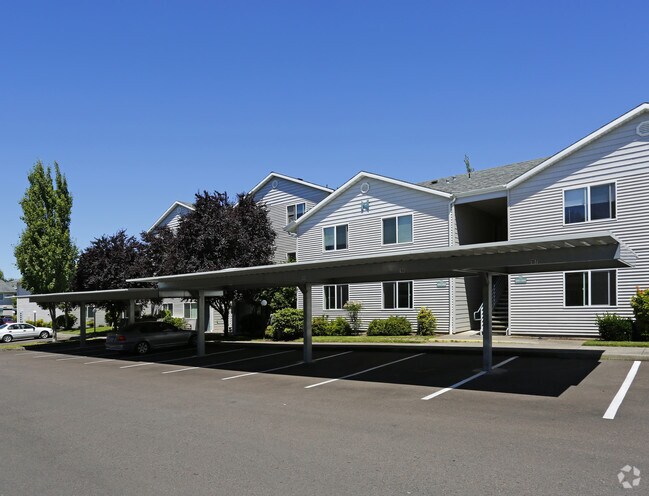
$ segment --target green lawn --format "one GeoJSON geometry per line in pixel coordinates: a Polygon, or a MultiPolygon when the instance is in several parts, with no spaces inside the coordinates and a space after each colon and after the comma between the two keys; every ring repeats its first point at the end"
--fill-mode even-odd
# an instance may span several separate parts
{"type": "MultiPolygon", "coordinates": [[[[98,326],[96,329],[96,334],[100,336],[100,333],[104,334],[113,329],[109,326],[98,326]]],[[[72,329],[68,330],[58,330],[59,333],[78,335],[81,331],[78,329],[72,329]]],[[[94,328],[90,327],[85,330],[87,335],[93,334],[94,328]]]]}
{"type": "Polygon", "coordinates": [[[593,340],[589,340],[583,343],[584,346],[597,346],[620,347],[649,347],[649,342],[644,341],[640,342],[636,341],[611,341],[593,340]]]}

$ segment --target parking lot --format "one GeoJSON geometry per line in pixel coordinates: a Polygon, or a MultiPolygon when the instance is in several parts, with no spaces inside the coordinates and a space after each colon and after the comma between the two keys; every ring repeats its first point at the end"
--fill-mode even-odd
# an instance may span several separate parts
{"type": "Polygon", "coordinates": [[[0,409],[3,453],[16,453],[9,460],[0,494],[104,494],[178,494],[191,491],[196,494],[607,494],[625,493],[616,475],[627,464],[646,470],[649,487],[649,449],[645,440],[648,431],[649,369],[631,361],[599,361],[591,355],[569,359],[496,352],[492,374],[481,373],[481,354],[408,349],[380,350],[315,346],[313,363],[304,365],[300,347],[238,345],[209,343],[205,357],[196,357],[190,348],[137,357],[108,352],[99,346],[80,349],[62,346],[46,350],[0,352],[4,400],[0,409]],[[30,465],[39,467],[39,477],[21,467],[31,457],[30,465]],[[620,391],[632,368],[637,372],[620,398],[620,391]]]}

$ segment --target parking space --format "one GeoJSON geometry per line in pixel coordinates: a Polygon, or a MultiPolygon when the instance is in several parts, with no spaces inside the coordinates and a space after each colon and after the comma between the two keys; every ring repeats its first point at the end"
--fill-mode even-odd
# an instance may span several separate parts
{"type": "Polygon", "coordinates": [[[649,375],[641,370],[638,361],[632,378],[628,378],[630,362],[601,362],[593,358],[575,359],[509,355],[501,351],[494,356],[494,372],[487,374],[481,371],[481,355],[473,353],[437,353],[433,351],[418,352],[410,350],[376,350],[315,347],[313,363],[303,363],[301,348],[276,346],[250,346],[208,343],[206,356],[197,357],[193,349],[160,350],[144,356],[128,355],[107,351],[99,345],[84,347],[62,346],[30,351],[14,351],[2,353],[2,358],[20,361],[20,367],[29,367],[29,362],[52,363],[62,367],[90,367],[119,370],[123,373],[144,374],[157,381],[169,380],[174,375],[174,385],[189,384],[198,377],[202,380],[213,380],[216,387],[253,392],[261,389],[264,393],[283,388],[296,388],[311,398],[320,394],[315,390],[326,389],[342,395],[351,394],[357,399],[391,398],[398,401],[415,402],[423,399],[430,403],[443,402],[452,404],[455,398],[479,397],[479,407],[488,408],[491,401],[496,409],[505,402],[527,404],[532,410],[539,407],[539,399],[546,408],[612,420],[618,415],[624,415],[627,408],[638,409],[649,397],[649,375]],[[619,392],[626,378],[628,383],[623,395],[619,392]]]}

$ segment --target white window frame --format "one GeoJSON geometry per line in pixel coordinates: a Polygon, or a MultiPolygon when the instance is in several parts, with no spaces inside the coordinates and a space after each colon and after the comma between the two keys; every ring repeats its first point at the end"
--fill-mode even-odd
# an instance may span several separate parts
{"type": "Polygon", "coordinates": [[[345,286],[347,287],[347,291],[348,301],[350,301],[349,290],[349,284],[329,284],[327,285],[323,285],[323,300],[322,309],[327,311],[334,310],[344,310],[343,306],[344,304],[339,301],[339,295],[338,288],[345,286]],[[334,307],[332,308],[327,308],[327,303],[326,288],[334,286],[335,290],[334,307]]]}
{"type": "Polygon", "coordinates": [[[198,315],[198,303],[196,302],[184,302],[183,309],[183,318],[188,319],[197,319],[198,315]],[[195,307],[196,311],[196,316],[192,318],[192,308],[195,307]],[[184,316],[187,314],[186,310],[188,306],[189,304],[189,317],[184,316]]]}
{"type": "Polygon", "coordinates": [[[397,310],[411,310],[415,308],[414,295],[414,280],[406,280],[404,281],[385,281],[381,282],[381,302],[382,310],[392,311],[397,310]],[[407,307],[399,307],[398,294],[398,285],[401,283],[406,283],[410,284],[410,297],[409,299],[412,305],[413,306],[407,307]],[[395,304],[394,308],[387,308],[385,305],[385,296],[384,285],[387,284],[395,284],[395,304]]]}
{"type": "Polygon", "coordinates": [[[618,184],[617,180],[611,180],[609,181],[605,181],[585,184],[580,186],[568,187],[562,188],[562,222],[564,226],[570,226],[581,225],[591,223],[616,221],[618,217],[619,206],[618,201],[618,184]],[[591,195],[590,191],[592,187],[607,185],[610,185],[613,184],[615,188],[615,217],[591,220],[591,208],[590,201],[591,195]],[[585,220],[581,222],[566,223],[565,206],[565,192],[568,191],[580,190],[581,189],[586,189],[585,220]]]}
{"type": "Polygon", "coordinates": [[[380,218],[381,224],[381,246],[393,246],[413,244],[415,241],[415,230],[414,217],[413,213],[406,213],[408,214],[393,215],[385,216],[380,218]],[[411,241],[400,242],[398,238],[398,219],[401,217],[405,217],[410,215],[411,219],[411,241]],[[384,243],[384,219],[395,219],[395,227],[396,231],[395,235],[396,243],[384,243]]]}
{"type": "Polygon", "coordinates": [[[164,311],[169,309],[165,309],[165,306],[171,306],[171,311],[170,309],[171,315],[172,316],[174,316],[174,304],[172,303],[162,303],[162,310],[164,311]]]}
{"type": "Polygon", "coordinates": [[[287,252],[286,255],[286,261],[287,263],[291,263],[291,259],[290,255],[293,255],[294,262],[297,262],[297,252],[287,252]]]}
{"type": "Polygon", "coordinates": [[[295,221],[302,217],[302,216],[306,214],[307,210],[307,206],[306,202],[297,202],[299,203],[294,203],[286,206],[286,225],[290,224],[290,222],[294,222],[289,220],[289,207],[293,207],[295,214],[295,221]],[[298,209],[296,208],[300,205],[304,205],[304,211],[298,217],[298,209]]]}
{"type": "Polygon", "coordinates": [[[349,223],[342,223],[344,224],[339,224],[324,226],[322,228],[322,253],[329,253],[339,251],[345,251],[349,249],[350,242],[349,237],[349,223]],[[337,228],[342,226],[346,226],[347,238],[346,248],[337,248],[337,228]],[[331,250],[327,250],[325,244],[325,229],[334,228],[334,248],[331,250]]]}
{"type": "Polygon", "coordinates": [[[91,305],[87,305],[85,308],[86,312],[86,319],[94,319],[96,314],[96,307],[95,307],[91,305]]]}
{"type": "MultiPolygon", "coordinates": [[[[564,271],[562,276],[563,294],[562,293],[563,301],[563,308],[569,309],[594,307],[597,308],[614,308],[618,307],[619,293],[619,286],[618,269],[594,269],[592,270],[584,270],[564,271]],[[615,282],[615,297],[616,299],[615,304],[592,304],[592,281],[591,276],[593,272],[610,272],[614,272],[615,282]],[[566,305],[566,274],[570,274],[572,273],[587,273],[588,297],[588,302],[583,305],[566,305]]],[[[610,296],[610,288],[609,290],[609,298],[610,296]]]]}

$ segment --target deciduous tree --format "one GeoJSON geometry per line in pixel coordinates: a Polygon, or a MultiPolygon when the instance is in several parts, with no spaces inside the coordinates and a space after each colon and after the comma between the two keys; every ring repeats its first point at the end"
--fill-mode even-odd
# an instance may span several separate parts
{"type": "MultiPolygon", "coordinates": [[[[141,242],[132,236],[128,236],[124,230],[120,230],[115,234],[94,239],[90,245],[80,255],[74,280],[74,291],[96,291],[132,287],[133,285],[125,281],[130,278],[136,278],[141,276],[142,260],[143,251],[141,242]]],[[[123,301],[97,301],[95,305],[106,310],[107,314],[107,319],[116,329],[121,314],[127,307],[127,303],[123,301]]]]}
{"type": "MultiPolygon", "coordinates": [[[[71,210],[73,201],[65,177],[60,171],[58,164],[54,162],[54,181],[52,177],[50,167],[45,168],[38,160],[28,175],[29,185],[20,203],[23,211],[21,218],[26,225],[15,248],[15,254],[17,265],[22,275],[22,286],[31,292],[40,294],[64,292],[68,290],[75,271],[75,262],[78,252],[70,237],[71,210]]],[[[40,305],[49,311],[56,340],[56,326],[55,321],[56,303],[40,305]]]]}

